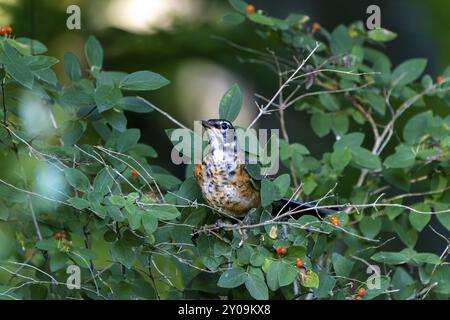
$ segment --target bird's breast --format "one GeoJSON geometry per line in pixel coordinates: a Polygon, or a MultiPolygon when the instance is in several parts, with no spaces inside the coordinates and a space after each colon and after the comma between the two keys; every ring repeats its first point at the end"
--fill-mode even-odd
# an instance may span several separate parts
{"type": "Polygon", "coordinates": [[[200,166],[195,169],[195,176],[201,188],[203,196],[208,203],[214,207],[220,208],[228,212],[239,215],[244,213],[251,208],[259,205],[259,193],[255,190],[251,184],[250,179],[242,164],[240,164],[236,161],[223,161],[206,157],[200,166]]]}

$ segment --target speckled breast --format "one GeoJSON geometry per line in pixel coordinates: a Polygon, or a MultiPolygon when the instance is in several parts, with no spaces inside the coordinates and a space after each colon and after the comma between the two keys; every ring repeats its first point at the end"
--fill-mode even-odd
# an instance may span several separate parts
{"type": "Polygon", "coordinates": [[[203,197],[209,205],[215,208],[219,208],[229,214],[236,216],[242,216],[252,208],[259,206],[260,200],[259,192],[253,188],[250,177],[241,164],[230,164],[229,162],[219,161],[211,162],[206,158],[202,163],[195,166],[194,171],[194,175],[201,188],[203,197]]]}

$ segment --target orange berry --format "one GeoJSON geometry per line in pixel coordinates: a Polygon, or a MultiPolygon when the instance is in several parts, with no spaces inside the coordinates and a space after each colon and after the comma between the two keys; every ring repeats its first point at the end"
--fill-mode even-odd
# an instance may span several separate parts
{"type": "Polygon", "coordinates": [[[6,35],[6,28],[5,27],[1,27],[0,30],[0,36],[6,35]]]}
{"type": "Polygon", "coordinates": [[[298,258],[296,264],[297,268],[299,268],[299,269],[303,267],[303,261],[302,260],[298,258]]]}
{"type": "Polygon", "coordinates": [[[312,24],[312,31],[315,32],[316,32],[321,30],[321,25],[319,23],[315,22],[312,24]]]}
{"type": "Polygon", "coordinates": [[[341,225],[340,224],[340,223],[339,219],[335,216],[331,216],[329,217],[329,221],[332,225],[337,226],[341,225]]]}
{"type": "Polygon", "coordinates": [[[364,288],[360,288],[358,291],[358,295],[362,297],[366,294],[366,290],[364,288]]]}
{"type": "Polygon", "coordinates": [[[248,4],[246,8],[246,13],[248,14],[255,13],[256,9],[255,9],[254,5],[250,4],[248,4]]]}
{"type": "Polygon", "coordinates": [[[279,246],[277,247],[276,248],[276,252],[277,254],[281,254],[282,249],[283,248],[279,246]]]}
{"type": "Polygon", "coordinates": [[[136,170],[132,170],[131,172],[131,176],[136,177],[140,176],[140,175],[136,170]]]}
{"type": "Polygon", "coordinates": [[[281,252],[282,255],[286,255],[287,253],[287,248],[283,247],[282,247],[280,252],[281,252]]]}
{"type": "Polygon", "coordinates": [[[355,296],[355,300],[362,300],[362,297],[361,296],[357,296],[356,298],[355,296]]]}
{"type": "Polygon", "coordinates": [[[440,85],[441,84],[444,82],[445,78],[442,76],[437,76],[436,79],[436,83],[440,85]]]}
{"type": "Polygon", "coordinates": [[[7,34],[11,34],[13,30],[12,28],[8,26],[9,27],[5,27],[5,33],[7,34]]]}
{"type": "Polygon", "coordinates": [[[63,233],[59,233],[59,232],[55,234],[55,239],[60,240],[65,238],[67,236],[63,233]]]}

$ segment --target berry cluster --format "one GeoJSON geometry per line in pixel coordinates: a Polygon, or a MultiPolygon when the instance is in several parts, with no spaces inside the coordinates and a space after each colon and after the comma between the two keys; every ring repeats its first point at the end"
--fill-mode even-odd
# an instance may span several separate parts
{"type": "Polygon", "coordinates": [[[59,232],[55,234],[55,239],[58,240],[57,248],[61,251],[63,252],[67,252],[71,249],[72,245],[72,242],[67,240],[66,238],[67,238],[66,234],[62,232],[59,232]]]}
{"type": "Polygon", "coordinates": [[[279,246],[277,247],[276,248],[276,253],[282,255],[286,255],[287,253],[287,248],[279,246]]]}
{"type": "Polygon", "coordinates": [[[65,239],[66,236],[65,233],[61,233],[59,232],[55,234],[55,238],[56,240],[60,240],[65,239]]]}
{"type": "Polygon", "coordinates": [[[366,292],[365,288],[361,288],[363,287],[359,288],[357,292],[357,297],[356,295],[355,300],[362,300],[366,293],[366,292]]]}
{"type": "Polygon", "coordinates": [[[6,27],[1,27],[0,30],[0,36],[5,36],[10,35],[13,31],[14,30],[10,27],[8,26],[6,27]]]}

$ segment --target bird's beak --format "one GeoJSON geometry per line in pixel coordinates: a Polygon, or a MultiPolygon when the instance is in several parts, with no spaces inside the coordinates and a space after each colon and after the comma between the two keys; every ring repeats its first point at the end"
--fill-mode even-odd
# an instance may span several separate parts
{"type": "Polygon", "coordinates": [[[204,128],[210,128],[212,125],[209,120],[202,120],[201,123],[204,128]]]}

